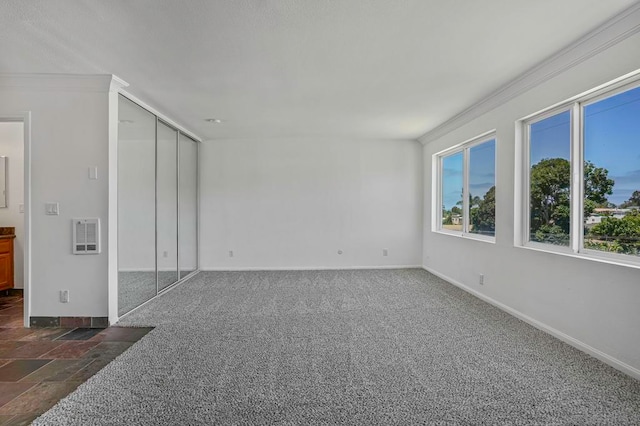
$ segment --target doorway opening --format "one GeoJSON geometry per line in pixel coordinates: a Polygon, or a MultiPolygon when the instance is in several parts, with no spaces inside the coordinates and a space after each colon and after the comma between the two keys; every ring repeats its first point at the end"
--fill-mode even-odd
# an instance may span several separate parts
{"type": "Polygon", "coordinates": [[[0,327],[29,327],[30,305],[29,285],[30,281],[29,228],[29,114],[21,114],[12,116],[0,116],[0,294],[6,297],[5,309],[0,308],[0,327]],[[22,304],[17,303],[22,298],[22,304]]]}

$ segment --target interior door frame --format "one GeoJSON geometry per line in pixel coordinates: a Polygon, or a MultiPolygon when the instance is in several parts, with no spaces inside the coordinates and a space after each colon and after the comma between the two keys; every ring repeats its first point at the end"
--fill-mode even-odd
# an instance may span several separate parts
{"type": "Polygon", "coordinates": [[[23,152],[24,174],[24,191],[23,195],[24,213],[24,243],[23,266],[24,281],[23,284],[23,294],[24,328],[30,328],[31,298],[31,111],[15,113],[0,113],[0,123],[9,122],[19,122],[23,123],[23,152]]]}

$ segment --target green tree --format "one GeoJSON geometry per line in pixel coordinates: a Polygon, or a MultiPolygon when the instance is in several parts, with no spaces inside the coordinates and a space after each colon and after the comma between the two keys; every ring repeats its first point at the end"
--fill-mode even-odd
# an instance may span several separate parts
{"type": "Polygon", "coordinates": [[[495,186],[492,186],[487,192],[482,199],[478,197],[473,198],[476,206],[471,209],[470,220],[473,226],[473,227],[471,232],[475,233],[495,235],[495,186]]]}
{"type": "Polygon", "coordinates": [[[584,165],[584,216],[585,218],[592,214],[595,208],[600,205],[604,205],[608,204],[607,196],[612,194],[612,190],[615,183],[614,180],[608,178],[608,170],[601,168],[597,168],[593,163],[586,161],[584,165]]]}
{"type": "Polygon", "coordinates": [[[571,170],[569,161],[561,158],[543,159],[531,167],[530,184],[530,222],[531,230],[535,235],[535,240],[545,241],[544,237],[540,235],[540,231],[550,230],[554,228],[565,234],[569,235],[569,215],[571,170]]]}
{"type": "MultiPolygon", "coordinates": [[[[558,158],[544,159],[531,167],[530,190],[530,210],[531,216],[530,223],[533,240],[562,244],[568,244],[570,229],[571,166],[569,160],[558,158]]],[[[614,181],[608,178],[608,170],[597,167],[587,160],[584,164],[584,217],[589,216],[598,205],[604,205],[608,203],[607,196],[612,194],[614,181]]]]}
{"type": "Polygon", "coordinates": [[[637,191],[634,191],[629,199],[621,204],[619,208],[640,207],[640,190],[635,190],[637,191]]]}
{"type": "Polygon", "coordinates": [[[445,205],[443,203],[442,210],[442,224],[445,225],[451,225],[452,223],[452,216],[451,211],[447,210],[446,209],[445,205]]]}
{"type": "Polygon", "coordinates": [[[589,239],[585,240],[585,247],[614,252],[639,255],[640,253],[640,211],[634,210],[621,218],[611,217],[604,217],[601,222],[593,226],[589,231],[588,235],[589,239]]]}

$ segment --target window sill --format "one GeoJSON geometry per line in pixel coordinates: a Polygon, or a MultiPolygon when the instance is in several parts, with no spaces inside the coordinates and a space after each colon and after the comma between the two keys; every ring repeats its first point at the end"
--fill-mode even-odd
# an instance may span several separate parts
{"type": "Polygon", "coordinates": [[[591,261],[613,265],[627,267],[635,269],[640,269],[640,259],[636,260],[629,260],[614,258],[604,255],[600,255],[596,252],[592,251],[576,253],[567,247],[560,246],[555,248],[546,244],[538,243],[528,243],[524,245],[514,245],[517,248],[536,251],[546,253],[591,261]]]}
{"type": "Polygon", "coordinates": [[[443,235],[446,235],[463,239],[479,241],[487,243],[495,244],[495,237],[491,237],[468,233],[454,232],[439,229],[431,232],[443,235]]]}

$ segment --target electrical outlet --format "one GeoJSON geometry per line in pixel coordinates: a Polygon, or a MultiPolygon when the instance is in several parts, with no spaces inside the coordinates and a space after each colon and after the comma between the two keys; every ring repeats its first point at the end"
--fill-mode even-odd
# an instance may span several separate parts
{"type": "Polygon", "coordinates": [[[479,274],[479,283],[480,285],[484,285],[484,274],[479,274]]]}
{"type": "Polygon", "coordinates": [[[230,258],[234,257],[234,253],[233,250],[229,250],[228,254],[230,258]]]}
{"type": "Polygon", "coordinates": [[[388,250],[389,249],[385,248],[381,251],[383,251],[383,256],[388,256],[388,250]]]}
{"type": "Polygon", "coordinates": [[[68,303],[69,301],[69,291],[67,290],[61,290],[60,293],[60,302],[63,303],[68,303]]]}

